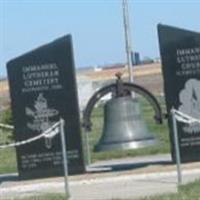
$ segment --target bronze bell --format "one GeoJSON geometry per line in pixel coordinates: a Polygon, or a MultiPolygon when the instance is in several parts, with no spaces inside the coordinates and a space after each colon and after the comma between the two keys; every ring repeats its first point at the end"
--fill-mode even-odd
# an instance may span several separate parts
{"type": "Polygon", "coordinates": [[[95,151],[103,151],[119,149],[129,149],[142,147],[156,144],[156,140],[153,135],[149,132],[141,114],[139,104],[136,99],[134,99],[130,96],[126,96],[124,97],[120,97],[112,99],[108,102],[106,104],[104,108],[104,122],[103,133],[98,144],[95,147],[95,151]]]}
{"type": "Polygon", "coordinates": [[[136,98],[132,98],[131,93],[132,91],[141,95],[146,98],[153,107],[155,112],[154,117],[157,123],[162,123],[162,113],[161,108],[155,97],[147,90],[140,86],[132,83],[123,82],[120,75],[118,73],[116,83],[111,84],[102,88],[93,95],[90,99],[88,103],[84,112],[83,119],[83,125],[87,131],[91,131],[92,125],[90,119],[92,111],[95,105],[101,98],[109,93],[112,93],[112,99],[107,102],[104,107],[104,123],[103,132],[101,137],[98,143],[95,147],[95,151],[103,151],[121,149],[126,149],[143,147],[156,144],[156,140],[153,135],[149,132],[141,114],[139,104],[136,98]]]}

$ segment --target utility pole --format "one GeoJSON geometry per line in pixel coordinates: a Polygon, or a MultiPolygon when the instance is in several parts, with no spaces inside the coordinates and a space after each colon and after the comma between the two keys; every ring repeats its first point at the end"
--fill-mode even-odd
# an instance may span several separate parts
{"type": "Polygon", "coordinates": [[[131,45],[131,34],[129,22],[129,18],[128,5],[128,0],[122,0],[123,16],[124,27],[125,39],[126,52],[127,58],[128,69],[129,77],[129,81],[132,82],[133,82],[133,76],[132,67],[131,54],[132,50],[131,45]]]}

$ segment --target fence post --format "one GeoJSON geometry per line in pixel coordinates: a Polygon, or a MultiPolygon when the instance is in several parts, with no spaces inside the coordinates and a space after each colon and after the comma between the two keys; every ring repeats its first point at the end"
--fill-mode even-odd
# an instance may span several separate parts
{"type": "Polygon", "coordinates": [[[91,159],[90,146],[89,138],[89,134],[86,130],[85,136],[86,142],[86,155],[87,153],[86,157],[87,161],[86,165],[89,166],[91,163],[91,159]]]}
{"type": "Polygon", "coordinates": [[[60,127],[61,135],[62,151],[63,161],[64,175],[65,189],[66,197],[69,198],[70,198],[70,194],[68,180],[68,167],[67,154],[66,143],[64,129],[64,123],[65,123],[63,119],[61,117],[60,122],[60,127]]]}
{"type": "Polygon", "coordinates": [[[182,183],[182,179],[181,164],[180,154],[179,143],[177,129],[177,121],[175,115],[175,111],[172,107],[171,113],[172,117],[173,128],[174,140],[174,144],[176,155],[176,159],[177,171],[178,185],[181,185],[182,183]]]}

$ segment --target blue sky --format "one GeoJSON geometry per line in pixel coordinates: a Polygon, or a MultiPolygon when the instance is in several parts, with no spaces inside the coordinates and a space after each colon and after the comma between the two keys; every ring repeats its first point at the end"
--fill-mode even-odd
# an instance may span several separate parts
{"type": "MultiPolygon", "coordinates": [[[[0,76],[6,76],[6,62],[13,58],[41,45],[49,42],[70,32],[73,38],[75,61],[77,67],[81,67],[95,65],[101,65],[120,62],[125,62],[126,58],[125,52],[124,37],[122,14],[122,5],[121,0],[0,0],[0,76]]],[[[129,8],[132,43],[133,50],[140,52],[142,58],[146,56],[154,58],[159,56],[157,33],[156,26],[160,23],[171,25],[200,32],[200,0],[170,0],[129,0],[129,8]]]]}

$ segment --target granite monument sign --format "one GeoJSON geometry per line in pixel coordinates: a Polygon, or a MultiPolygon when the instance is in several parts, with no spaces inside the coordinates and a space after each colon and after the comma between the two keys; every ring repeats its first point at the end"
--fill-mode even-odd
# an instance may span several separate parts
{"type": "MultiPolygon", "coordinates": [[[[69,174],[84,173],[84,165],[81,138],[79,112],[75,74],[73,55],[72,42],[71,36],[67,35],[48,44],[40,47],[32,51],[10,61],[7,65],[14,122],[15,131],[14,131],[16,141],[22,141],[36,136],[40,134],[57,122],[62,117],[65,122],[65,131],[67,147],[66,151],[67,151],[69,170],[69,174]]],[[[39,140],[16,148],[19,174],[21,178],[33,178],[63,175],[62,152],[60,137],[60,133],[53,138],[43,138],[39,140]]]]}
{"type": "MultiPolygon", "coordinates": [[[[162,61],[162,66],[164,82],[164,87],[167,109],[169,114],[172,107],[192,117],[200,119],[200,33],[196,32],[189,31],[177,28],[164,25],[158,25],[158,32],[159,36],[160,50],[162,61]]],[[[178,122],[178,135],[179,139],[181,160],[182,162],[195,161],[200,161],[200,123],[187,124],[178,122]]],[[[173,149],[174,144],[172,126],[172,122],[169,117],[170,136],[172,147],[172,155],[175,159],[174,147],[173,149]]]]}

